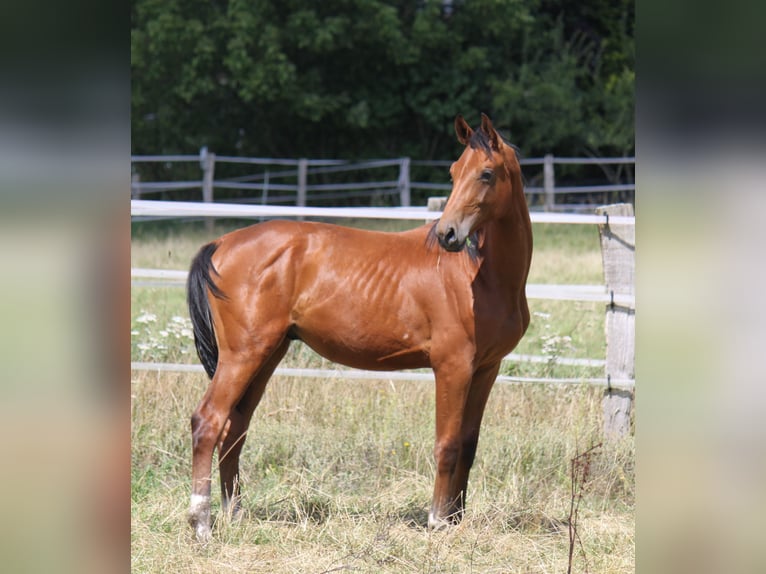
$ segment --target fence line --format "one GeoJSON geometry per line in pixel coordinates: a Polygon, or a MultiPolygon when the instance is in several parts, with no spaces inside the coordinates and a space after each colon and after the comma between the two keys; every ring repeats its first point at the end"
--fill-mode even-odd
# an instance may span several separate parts
{"type": "MultiPolygon", "coordinates": [[[[558,223],[598,224],[607,285],[528,285],[527,294],[530,298],[567,299],[605,302],[606,319],[607,359],[603,362],[592,359],[565,359],[569,361],[582,361],[581,366],[605,366],[605,378],[535,378],[500,376],[498,382],[511,383],[542,382],[552,384],[574,384],[581,383],[604,386],[604,433],[607,437],[629,433],[634,387],[634,333],[635,299],[633,293],[633,278],[635,263],[635,221],[631,204],[619,204],[598,208],[599,215],[583,215],[535,212],[530,214],[533,222],[558,223]]],[[[440,211],[430,211],[426,208],[317,208],[282,206],[249,206],[226,204],[131,200],[132,216],[217,217],[254,217],[295,216],[430,220],[439,217],[440,211]]],[[[284,369],[277,369],[277,374],[288,376],[352,378],[372,378],[388,380],[433,380],[433,375],[426,373],[307,369],[284,369]]],[[[131,277],[154,279],[161,283],[182,284],[187,272],[174,270],[131,269],[131,277]]],[[[201,366],[145,363],[132,363],[132,369],[151,370],[185,370],[202,371],[201,366]]],[[[532,362],[554,362],[551,357],[508,355],[504,360],[526,359],[532,362]]],[[[434,198],[433,206],[442,202],[444,198],[434,198]]]]}
{"type": "MultiPolygon", "coordinates": [[[[604,285],[569,285],[527,284],[526,291],[528,299],[559,300],[612,303],[632,308],[635,304],[634,297],[607,293],[604,285]]],[[[189,272],[181,270],[172,270],[137,268],[131,268],[132,285],[143,287],[184,287],[189,272]]],[[[550,364],[563,366],[602,367],[607,363],[602,359],[562,357],[543,355],[529,355],[512,353],[504,357],[504,361],[522,363],[550,364]]]]}
{"type": "MultiPolygon", "coordinates": [[[[635,306],[635,296],[608,292],[605,285],[582,285],[526,284],[526,296],[531,299],[556,300],[564,300],[584,302],[601,302],[625,306],[630,308],[635,306]]],[[[131,268],[131,278],[139,280],[133,283],[142,286],[141,279],[155,280],[149,283],[154,286],[184,287],[188,272],[181,270],[170,270],[139,268],[131,268]]]]}
{"type": "MultiPolygon", "coordinates": [[[[278,158],[261,158],[215,155],[203,147],[198,155],[131,155],[132,163],[166,163],[199,161],[202,175],[199,181],[172,182],[141,182],[138,173],[134,173],[131,185],[131,197],[140,198],[142,194],[178,190],[201,189],[203,198],[207,201],[214,201],[214,188],[236,190],[260,190],[265,192],[269,189],[268,180],[275,177],[287,177],[296,178],[296,184],[281,184],[281,190],[295,192],[292,196],[279,198],[283,201],[293,201],[300,206],[306,205],[307,191],[313,186],[307,185],[307,177],[322,174],[373,169],[399,166],[399,175],[396,181],[369,181],[340,184],[321,184],[314,186],[314,190],[345,190],[374,189],[389,195],[399,195],[399,205],[406,207],[411,205],[411,190],[451,190],[450,183],[412,181],[410,171],[412,166],[423,167],[448,167],[452,162],[445,160],[412,160],[407,157],[392,159],[379,159],[356,161],[338,159],[278,158]],[[214,178],[216,164],[233,164],[267,166],[292,166],[297,169],[256,175],[233,177],[223,180],[214,178]],[[247,179],[251,181],[264,180],[262,184],[246,184],[247,179]]],[[[527,195],[543,195],[545,211],[553,211],[564,207],[556,201],[557,196],[576,194],[625,192],[635,191],[634,183],[612,183],[601,185],[556,186],[555,165],[635,165],[635,157],[601,158],[583,158],[557,157],[549,154],[541,158],[524,158],[519,161],[522,166],[543,165],[543,186],[529,186],[524,190],[527,195]]],[[[312,200],[328,199],[317,194],[312,200]]]]}
{"type": "MultiPolygon", "coordinates": [[[[442,213],[438,211],[430,211],[425,207],[305,207],[193,202],[147,200],[133,199],[131,203],[131,215],[147,217],[222,217],[245,218],[278,217],[313,217],[418,220],[424,221],[437,219],[442,213]]],[[[531,212],[532,223],[602,224],[635,225],[635,217],[541,212],[531,212]]]]}
{"type": "MultiPolygon", "coordinates": [[[[370,371],[351,369],[319,369],[285,368],[278,367],[273,374],[277,376],[328,379],[355,380],[423,381],[434,382],[434,373],[405,371],[370,371]]],[[[509,384],[532,383],[540,383],[566,385],[571,384],[589,384],[597,386],[630,389],[634,388],[635,382],[630,379],[623,380],[600,378],[554,378],[520,377],[500,375],[496,379],[497,383],[509,384]]],[[[193,372],[205,373],[201,365],[170,363],[157,363],[131,362],[131,370],[166,372],[193,372]]]]}

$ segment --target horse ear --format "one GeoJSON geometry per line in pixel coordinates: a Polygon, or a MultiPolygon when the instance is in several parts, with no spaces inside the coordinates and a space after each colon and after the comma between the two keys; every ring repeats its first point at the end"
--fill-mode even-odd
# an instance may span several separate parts
{"type": "Polygon", "coordinates": [[[470,139],[473,134],[473,130],[471,128],[464,119],[462,115],[458,114],[455,119],[454,125],[458,141],[464,145],[468,145],[470,139]]]}
{"type": "Polygon", "coordinates": [[[488,137],[490,141],[492,150],[499,151],[500,147],[500,140],[499,136],[493,126],[492,122],[489,117],[485,114],[481,112],[481,128],[488,137]]]}

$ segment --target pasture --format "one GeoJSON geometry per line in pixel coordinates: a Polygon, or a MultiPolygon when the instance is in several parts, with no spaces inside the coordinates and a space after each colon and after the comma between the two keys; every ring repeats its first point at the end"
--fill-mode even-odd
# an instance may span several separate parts
{"type": "MultiPolygon", "coordinates": [[[[214,537],[206,547],[194,543],[186,519],[190,489],[191,443],[188,420],[209,381],[203,373],[132,372],[132,567],[135,572],[566,572],[569,552],[568,521],[571,499],[570,460],[601,440],[600,388],[586,386],[496,385],[488,403],[469,489],[467,510],[463,523],[449,531],[432,533],[425,529],[433,481],[434,396],[431,383],[381,381],[341,381],[274,377],[253,419],[242,456],[243,517],[233,524],[221,515],[216,472],[213,488],[214,537]]],[[[601,447],[593,460],[580,507],[573,572],[632,572],[634,568],[634,445],[631,437],[601,447]]],[[[182,288],[134,287],[132,294],[132,360],[197,363],[182,288]]],[[[515,353],[604,358],[603,304],[531,300],[532,324],[515,353]]],[[[530,283],[600,283],[603,279],[596,226],[539,224],[534,226],[535,245],[530,283]]],[[[132,266],[184,270],[202,243],[243,222],[219,223],[212,233],[199,223],[133,223],[132,266]]],[[[505,374],[568,377],[600,375],[599,369],[527,363],[504,366],[505,374]]],[[[326,366],[326,361],[294,342],[283,364],[298,367],[326,366]]],[[[391,230],[408,223],[362,221],[343,223],[391,230]]]]}

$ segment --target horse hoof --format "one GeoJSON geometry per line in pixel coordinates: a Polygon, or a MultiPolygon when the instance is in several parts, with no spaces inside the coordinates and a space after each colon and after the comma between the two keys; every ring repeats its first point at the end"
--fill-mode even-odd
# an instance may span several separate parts
{"type": "Polygon", "coordinates": [[[208,543],[212,537],[212,531],[210,525],[205,521],[200,521],[197,516],[189,515],[188,521],[194,532],[196,541],[203,544],[208,543]]]}
{"type": "Polygon", "coordinates": [[[190,509],[188,517],[188,522],[194,530],[197,541],[201,543],[208,543],[212,537],[212,533],[210,525],[210,501],[209,497],[197,495],[192,495],[190,509]]]}
{"type": "Polygon", "coordinates": [[[243,518],[243,511],[240,504],[238,500],[233,502],[224,502],[222,515],[231,523],[240,522],[243,518]]]}
{"type": "Polygon", "coordinates": [[[212,538],[212,534],[211,529],[200,524],[195,527],[195,533],[196,541],[202,544],[207,544],[212,538]]]}
{"type": "Polygon", "coordinates": [[[452,522],[446,519],[437,517],[429,512],[428,521],[428,529],[432,531],[436,531],[445,530],[452,526],[452,522]]]}

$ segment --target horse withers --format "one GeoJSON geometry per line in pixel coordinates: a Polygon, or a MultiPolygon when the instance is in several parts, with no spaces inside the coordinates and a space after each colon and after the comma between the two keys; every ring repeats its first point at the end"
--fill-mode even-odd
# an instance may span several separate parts
{"type": "Polygon", "coordinates": [[[501,138],[485,114],[475,131],[459,115],[454,122],[457,138],[466,148],[450,169],[454,187],[439,221],[400,233],[373,232],[319,223],[273,220],[232,232],[202,247],[191,266],[186,289],[198,354],[211,381],[191,420],[193,447],[190,522],[200,542],[211,538],[210,495],[213,450],[217,447],[224,511],[237,512],[239,501],[239,459],[249,422],[270,377],[294,339],[301,340],[327,359],[353,367],[375,371],[432,367],[436,385],[435,482],[427,526],[437,529],[459,521],[464,513],[468,475],[474,459],[483,412],[503,357],[517,345],[530,323],[525,289],[532,253],[531,225],[516,151],[501,138]]]}

